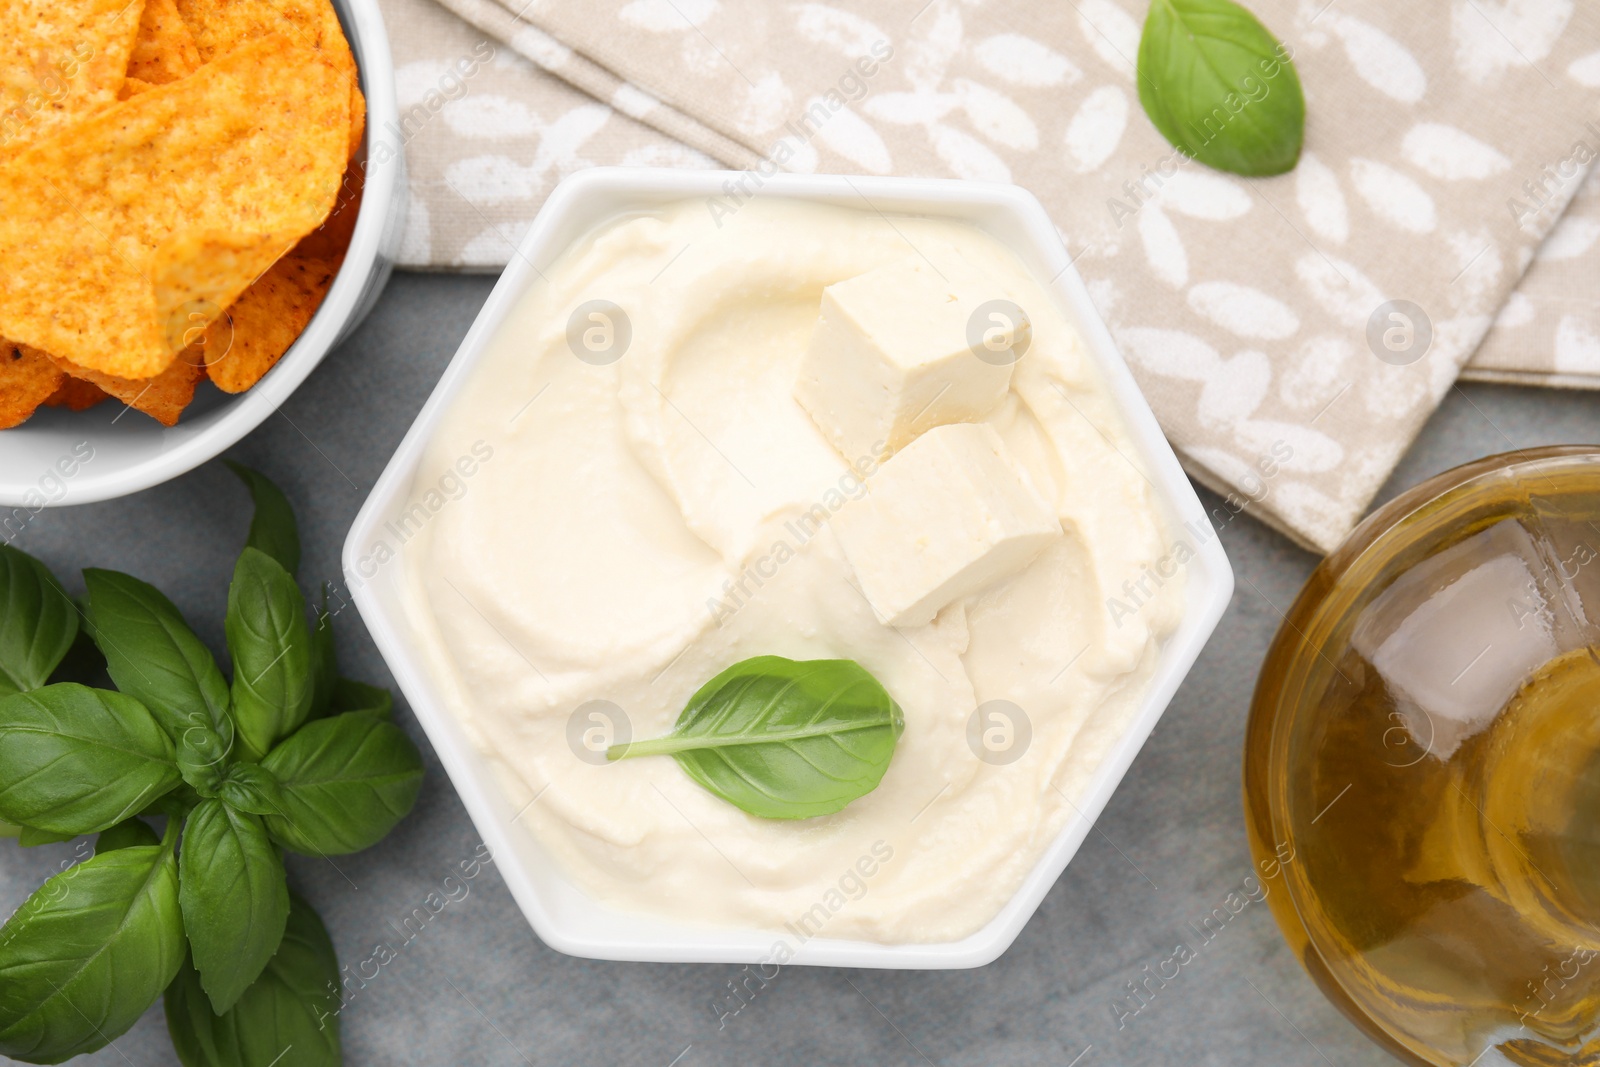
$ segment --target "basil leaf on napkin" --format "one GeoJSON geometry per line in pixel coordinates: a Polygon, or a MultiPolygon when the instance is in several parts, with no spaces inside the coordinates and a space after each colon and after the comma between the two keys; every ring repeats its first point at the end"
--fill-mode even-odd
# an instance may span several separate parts
{"type": "Polygon", "coordinates": [[[180,1062],[186,1067],[267,1067],[276,1056],[284,1067],[337,1067],[341,1062],[338,990],[340,975],[334,948],[321,920],[305,900],[291,891],[288,918],[280,945],[257,980],[241,995],[229,1012],[214,1014],[192,962],[186,960],[165,996],[167,1027],[180,1062]]]}
{"type": "Polygon", "coordinates": [[[1247,176],[1269,176],[1290,172],[1298,162],[1304,138],[1305,106],[1301,85],[1288,51],[1250,12],[1231,0],[1152,0],[1140,43],[1137,68],[1140,103],[1155,126],[1173,146],[1210,167],[1247,176]]]}
{"type": "Polygon", "coordinates": [[[162,844],[122,848],[95,856],[47,880],[0,930],[0,1054],[33,1063],[53,1063],[103,1047],[128,1030],[171,982],[184,956],[184,933],[180,914],[177,864],[170,840],[162,844]]]}
{"type": "Polygon", "coordinates": [[[216,1013],[227,1012],[259,975],[281,942],[289,907],[285,872],[281,856],[258,816],[236,810],[218,800],[207,799],[192,811],[185,824],[179,867],[183,923],[202,984],[216,1013]]]}
{"type": "Polygon", "coordinates": [[[70,835],[101,831],[137,813],[181,782],[172,742],[147,709],[133,697],[114,691],[92,689],[75,683],[60,683],[0,699],[0,817],[28,828],[70,835]]]}
{"type": "Polygon", "coordinates": [[[169,599],[148,584],[120,572],[86,568],[84,575],[89,594],[87,612],[92,637],[106,658],[108,671],[117,688],[141,701],[176,744],[177,761],[185,780],[198,788],[211,783],[217,769],[231,757],[235,742],[234,724],[229,714],[229,688],[209,649],[198,638],[169,599]]]}
{"type": "Polygon", "coordinates": [[[239,557],[230,586],[225,626],[228,645],[233,659],[232,708],[241,743],[240,758],[257,760],[304,721],[312,703],[311,644],[303,596],[285,567],[258,549],[246,547],[239,557]]]}
{"type": "Polygon", "coordinates": [[[376,843],[411,810],[420,789],[424,767],[419,752],[403,730],[370,713],[352,712],[309,723],[273,750],[261,764],[279,781],[284,805],[283,814],[267,816],[266,825],[275,840],[296,852],[322,856],[354,852],[376,843]]]}
{"type": "Polygon", "coordinates": [[[78,630],[78,612],[56,579],[42,563],[25,553],[7,545],[0,547],[0,696],[41,688],[72,645],[78,630]]]}
{"type": "Polygon", "coordinates": [[[298,571],[301,549],[296,520],[291,506],[280,489],[262,473],[233,461],[223,461],[244,482],[253,497],[254,510],[245,545],[257,549],[274,559],[291,575],[298,571]]]}
{"type": "Polygon", "coordinates": [[[795,661],[775,656],[763,656],[741,661],[714,677],[691,697],[672,734],[664,738],[615,745],[606,753],[611,760],[669,753],[698,784],[750,814],[772,819],[800,819],[833,813],[876,788],[887,769],[904,726],[903,711],[871,674],[851,660],[795,661]]]}

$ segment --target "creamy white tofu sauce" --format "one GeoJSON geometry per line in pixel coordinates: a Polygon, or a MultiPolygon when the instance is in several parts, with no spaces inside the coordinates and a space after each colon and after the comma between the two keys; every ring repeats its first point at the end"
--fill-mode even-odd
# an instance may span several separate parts
{"type": "MultiPolygon", "coordinates": [[[[403,546],[409,615],[436,686],[500,775],[526,830],[579,887],[614,906],[691,921],[887,943],[955,941],[992,920],[1075,813],[1084,788],[1135,715],[1160,646],[1182,611],[1182,572],[1171,565],[1170,536],[1114,403],[1056,298],[998,241],[971,225],[761,198],[716,223],[698,200],[603,225],[542,271],[499,330],[430,442],[413,494],[434,490],[471,456],[473,475],[403,546]],[[1032,337],[1001,398],[985,414],[1020,482],[1060,520],[1061,534],[1029,547],[1021,567],[944,605],[928,625],[889,627],[874,610],[830,520],[868,497],[895,457],[841,454],[793,394],[827,287],[893,263],[974,277],[1028,312],[1032,337]],[[667,756],[608,763],[594,757],[605,741],[666,735],[696,688],[732,663],[759,655],[856,659],[904,708],[906,727],[881,786],[834,815],[797,822],[756,819],[700,788],[667,756]],[[577,356],[568,334],[575,311],[598,300],[623,310],[577,320],[577,356]],[[1107,611],[1130,581],[1142,589],[1136,610],[1107,611]]],[[[906,539],[938,542],[942,529],[904,530],[906,539]]]]}

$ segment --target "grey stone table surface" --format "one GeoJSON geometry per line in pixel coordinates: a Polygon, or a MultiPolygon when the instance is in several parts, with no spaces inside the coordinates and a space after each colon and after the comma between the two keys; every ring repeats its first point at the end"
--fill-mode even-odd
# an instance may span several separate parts
{"type": "MultiPolygon", "coordinates": [[[[1242,737],[1256,673],[1281,617],[1317,560],[1245,515],[1220,531],[1240,581],[1226,618],[1082,848],[1012,948],[994,964],[971,971],[922,972],[789,968],[738,1014],[720,1018],[714,1009],[738,967],[628,964],[568,958],[539,943],[491,865],[415,935],[396,931],[481,840],[407,707],[396,716],[424,749],[430,772],[416,811],[381,846],[331,863],[290,857],[290,878],[324,915],[343,962],[354,965],[385,943],[395,953],[343,1011],[346,1062],[352,1065],[691,1067],[740,1064],[1025,1065],[1169,1064],[1372,1065],[1393,1063],[1324,1002],[1282,940],[1265,905],[1248,906],[1135,1016],[1119,1018],[1111,1005],[1251,873],[1239,798],[1242,737]]],[[[299,510],[304,544],[303,580],[338,579],[340,546],[354,516],[489,292],[492,279],[399,274],[370,319],[265,424],[228,453],[276,478],[299,510]]],[[[13,542],[44,559],[78,593],[85,565],[126,569],[166,590],[211,645],[220,649],[227,583],[248,523],[248,499],[226,468],[213,464],[121,501],[44,511],[13,542]]],[[[1600,439],[1600,395],[1465,385],[1452,391],[1383,493],[1385,497],[1466,460],[1514,448],[1600,439]]],[[[0,915],[9,914],[73,850],[71,843],[28,850],[0,840],[0,915]]],[[[113,1046],[77,1062],[108,1067],[174,1064],[159,1004],[113,1046]]],[[[340,617],[344,674],[385,685],[393,682],[353,609],[340,617]]]]}

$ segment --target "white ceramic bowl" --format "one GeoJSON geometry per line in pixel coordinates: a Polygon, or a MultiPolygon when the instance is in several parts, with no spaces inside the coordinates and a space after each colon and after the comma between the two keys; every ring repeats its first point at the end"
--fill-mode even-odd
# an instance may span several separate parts
{"type": "Polygon", "coordinates": [[[352,241],[338,275],[308,327],[266,376],[245,393],[229,396],[205,381],[177,425],[169,428],[110,399],[82,413],[42,407],[23,425],[0,432],[0,509],[0,538],[18,516],[48,506],[96,502],[133,493],[180,475],[221,453],[267,419],[337,343],[350,334],[374,305],[391,272],[403,232],[406,210],[403,150],[395,143],[387,153],[374,150],[398,123],[392,58],[377,0],[333,0],[356,59],[367,104],[367,159],[363,197],[352,241]],[[57,466],[63,459],[81,455],[84,442],[93,448],[91,461],[57,466]]]}
{"type": "MultiPolygon", "coordinates": [[[[595,169],[567,178],[550,197],[355,521],[344,548],[343,568],[364,620],[438,754],[514,896],[538,935],[550,946],[575,956],[651,962],[757,962],[767,957],[778,935],[771,931],[711,927],[621,911],[594,901],[561,873],[531,834],[513,823],[516,809],[421,667],[424,658],[412,647],[400,595],[401,566],[372,564],[384,529],[408,501],[415,468],[434,429],[535,272],[591,227],[617,215],[685,199],[718,195],[730,173],[638,169],[595,169]]],[[[1173,527],[1210,532],[1208,518],[1094,307],[1049,217],[1032,194],[1012,186],[941,180],[780,175],[767,180],[760,194],[856,207],[871,206],[888,213],[957,218],[975,223],[1011,247],[1040,278],[1048,279],[1077,326],[1117,403],[1173,527]]],[[[1162,646],[1158,667],[1137,716],[1099,769],[1079,806],[1082,815],[1061,833],[1001,912],[979,932],[954,943],[897,945],[815,938],[804,943],[793,963],[858,967],[933,968],[975,967],[993,961],[1011,944],[1081,844],[1214,629],[1230,599],[1234,577],[1217,537],[1209,536],[1187,568],[1187,607],[1181,624],[1162,646]]]]}

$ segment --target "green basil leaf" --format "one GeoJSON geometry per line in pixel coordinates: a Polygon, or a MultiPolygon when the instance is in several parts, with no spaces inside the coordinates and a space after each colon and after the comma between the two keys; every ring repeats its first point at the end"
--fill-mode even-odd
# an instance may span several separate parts
{"type": "Polygon", "coordinates": [[[170,600],[149,584],[117,572],[87,568],[84,573],[89,595],[88,616],[92,636],[106,657],[108,672],[119,690],[140,700],[175,742],[178,766],[186,781],[198,788],[210,786],[217,769],[231,757],[235,742],[234,724],[228,712],[229,689],[209,650],[192,631],[170,600]]]}
{"type": "Polygon", "coordinates": [[[1297,164],[1304,139],[1305,106],[1300,81],[1287,49],[1248,11],[1231,0],[1152,0],[1141,38],[1138,60],[1138,81],[1141,104],[1154,125],[1173,146],[1210,167],[1247,176],[1269,176],[1289,172],[1297,164]]]}
{"type": "Polygon", "coordinates": [[[202,984],[216,1013],[226,1012],[261,973],[282,939],[289,907],[285,872],[281,856],[258,816],[234,810],[219,800],[207,799],[194,809],[185,823],[179,866],[183,923],[202,984]]]}
{"type": "Polygon", "coordinates": [[[137,818],[131,818],[101,832],[96,840],[95,851],[96,855],[125,848],[159,844],[160,838],[148,824],[137,818]]]}
{"type": "Polygon", "coordinates": [[[287,570],[260,550],[247,546],[237,562],[230,587],[225,627],[233,662],[232,707],[242,746],[240,758],[257,760],[305,721],[311,702],[311,647],[303,597],[287,570]]]}
{"type": "Polygon", "coordinates": [[[41,688],[72,645],[78,629],[78,611],[55,578],[40,561],[8,545],[0,546],[0,696],[41,688]]]}
{"type": "Polygon", "coordinates": [[[871,674],[851,660],[795,661],[775,656],[761,656],[739,662],[711,679],[692,696],[671,734],[665,738],[613,745],[607,754],[611,760],[669,753],[698,784],[750,814],[772,819],[798,819],[834,813],[877,787],[887,769],[904,726],[903,711],[871,674]]]}
{"type": "Polygon", "coordinates": [[[180,780],[172,742],[141,702],[126,694],[69,683],[61,683],[0,699],[0,817],[27,827],[64,834],[96,833],[133,815],[176,786],[180,780]]]}
{"type": "Polygon", "coordinates": [[[339,967],[334,948],[321,920],[305,900],[291,891],[289,913],[281,944],[258,979],[241,996],[230,1010],[220,1015],[213,1013],[196,969],[187,960],[165,995],[167,1027],[180,1062],[186,1067],[337,1067],[341,1064],[340,1031],[339,967]]]}
{"type": "Polygon", "coordinates": [[[0,821],[0,838],[19,838],[23,828],[11,823],[0,821]]]}
{"type": "Polygon", "coordinates": [[[49,879],[0,930],[0,1054],[31,1063],[54,1063],[101,1048],[128,1030],[171,982],[184,956],[184,935],[180,914],[177,864],[170,843],[122,848],[95,856],[49,879]]]}
{"type": "Polygon", "coordinates": [[[219,785],[217,797],[236,810],[258,815],[283,814],[284,804],[281,787],[273,775],[258,764],[246,762],[234,765],[219,785]]]}
{"type": "Polygon", "coordinates": [[[281,490],[263,474],[233,461],[223,461],[246,484],[253,498],[254,510],[246,544],[263,552],[274,559],[291,575],[297,571],[301,552],[296,520],[292,508],[281,490]]]}
{"type": "Polygon", "coordinates": [[[72,833],[65,833],[40,830],[34,827],[24,826],[19,828],[18,840],[21,847],[33,847],[69,841],[79,835],[72,833]]]}
{"type": "Polygon", "coordinates": [[[262,764],[281,783],[284,813],[265,818],[273,838],[293,851],[324,856],[358,851],[379,842],[411,809],[420,789],[424,771],[420,753],[401,728],[367,713],[348,713],[309,723],[271,752],[262,764]]]}
{"type": "Polygon", "coordinates": [[[340,677],[335,683],[329,713],[336,714],[351,712],[363,712],[373,714],[386,719],[392,717],[393,699],[389,690],[340,677]]]}
{"type": "Polygon", "coordinates": [[[331,615],[328,610],[329,586],[325,581],[321,589],[321,599],[311,631],[312,671],[312,697],[308,719],[322,718],[328,714],[338,680],[336,647],[331,615]]]}

